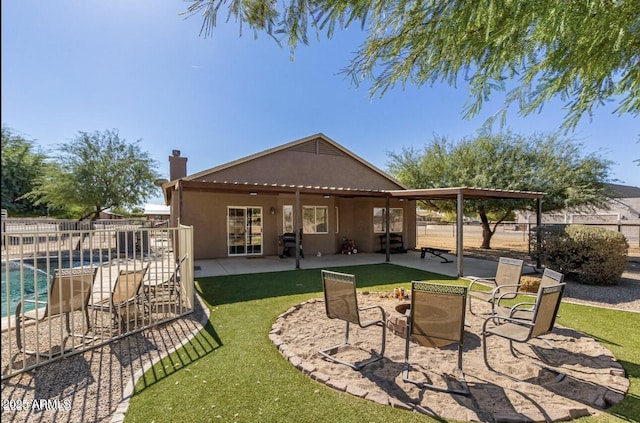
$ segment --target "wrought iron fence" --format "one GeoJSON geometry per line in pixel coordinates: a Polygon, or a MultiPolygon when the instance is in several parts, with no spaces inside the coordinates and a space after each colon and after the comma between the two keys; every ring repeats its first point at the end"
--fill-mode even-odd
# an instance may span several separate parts
{"type": "Polygon", "coordinates": [[[37,221],[17,222],[7,218],[2,228],[2,379],[39,366],[53,360],[68,356],[191,313],[194,302],[193,269],[193,235],[191,227],[171,228],[128,221],[91,227],[71,226],[69,221],[37,221]]]}

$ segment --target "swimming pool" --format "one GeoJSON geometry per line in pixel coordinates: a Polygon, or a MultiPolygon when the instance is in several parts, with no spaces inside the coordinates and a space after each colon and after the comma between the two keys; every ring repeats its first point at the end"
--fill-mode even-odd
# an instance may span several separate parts
{"type": "MultiPolygon", "coordinates": [[[[96,265],[101,264],[100,257],[89,257],[81,259],[77,258],[64,258],[60,261],[56,258],[43,258],[35,260],[11,260],[7,262],[2,261],[1,295],[1,313],[2,317],[14,314],[16,307],[21,300],[21,292],[24,292],[24,300],[33,300],[37,297],[38,301],[47,302],[48,287],[55,270],[59,268],[71,268],[79,266],[96,265]],[[21,284],[21,276],[23,283],[24,289],[21,284]]],[[[35,309],[35,304],[30,302],[24,302],[24,310],[29,311],[35,309]]]]}

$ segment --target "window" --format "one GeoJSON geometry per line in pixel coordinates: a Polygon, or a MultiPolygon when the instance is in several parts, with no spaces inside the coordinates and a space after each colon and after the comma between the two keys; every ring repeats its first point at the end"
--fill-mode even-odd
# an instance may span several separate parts
{"type": "Polygon", "coordinates": [[[293,205],[283,205],[283,233],[294,233],[294,226],[293,205]]]}
{"type": "Polygon", "coordinates": [[[328,233],[328,207],[324,206],[303,206],[302,211],[302,224],[304,233],[328,233]]]}
{"type": "Polygon", "coordinates": [[[339,211],[337,205],[335,208],[335,217],[336,223],[335,232],[338,233],[339,233],[339,211]]]}
{"type": "MultiPolygon", "coordinates": [[[[389,208],[390,220],[390,227],[389,231],[393,233],[403,232],[403,208],[389,208]]],[[[373,208],[373,229],[375,233],[386,233],[385,220],[385,208],[377,208],[373,208]]]]}

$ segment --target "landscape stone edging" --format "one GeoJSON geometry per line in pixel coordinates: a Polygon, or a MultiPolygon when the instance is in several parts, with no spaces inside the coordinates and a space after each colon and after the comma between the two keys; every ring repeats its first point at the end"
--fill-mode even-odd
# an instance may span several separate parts
{"type": "MultiPolygon", "coordinates": [[[[434,417],[438,417],[428,410],[416,404],[402,402],[396,398],[388,395],[382,395],[367,391],[358,387],[350,388],[346,382],[334,380],[328,375],[320,372],[313,366],[306,366],[303,359],[292,352],[280,336],[282,330],[278,324],[279,320],[288,316],[307,304],[324,303],[324,299],[311,299],[291,307],[285,312],[276,317],[270,332],[269,337],[280,353],[296,368],[313,379],[335,390],[343,392],[381,404],[416,412],[434,417]]],[[[601,408],[605,408],[622,400],[630,387],[630,381],[627,377],[623,367],[614,357],[608,373],[616,379],[622,378],[621,383],[616,383],[621,392],[616,392],[608,389],[601,393],[598,397],[593,399],[592,405],[601,408]]],[[[555,410],[552,421],[561,421],[572,420],[591,415],[587,408],[569,408],[561,410],[555,410]]],[[[523,415],[521,420],[514,414],[507,415],[494,415],[495,422],[530,422],[529,418],[523,415]]],[[[389,329],[394,330],[403,317],[399,317],[391,326],[387,325],[389,329]]],[[[405,337],[404,331],[399,331],[401,337],[405,337]]],[[[592,342],[597,342],[594,338],[590,338],[592,342]]]]}
{"type": "Polygon", "coordinates": [[[393,397],[386,395],[385,396],[370,392],[357,387],[350,387],[345,383],[331,379],[330,376],[320,372],[313,366],[309,366],[305,364],[303,359],[291,352],[280,336],[281,332],[278,322],[281,318],[285,318],[299,309],[306,304],[310,304],[318,302],[325,302],[321,299],[312,299],[298,304],[289,308],[288,310],[276,317],[269,334],[269,338],[284,358],[288,360],[293,366],[311,378],[335,390],[348,393],[357,397],[363,398],[384,405],[388,405],[394,408],[398,408],[417,411],[423,414],[431,414],[424,410],[420,410],[413,404],[403,402],[393,397]]]}

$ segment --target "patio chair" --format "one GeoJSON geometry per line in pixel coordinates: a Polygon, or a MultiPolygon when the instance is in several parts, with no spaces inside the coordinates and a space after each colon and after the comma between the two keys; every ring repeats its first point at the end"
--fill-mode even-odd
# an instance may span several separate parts
{"type": "Polygon", "coordinates": [[[143,283],[143,290],[146,300],[145,305],[150,306],[152,303],[157,304],[157,298],[161,295],[168,294],[169,298],[169,303],[173,303],[173,296],[175,295],[177,301],[180,302],[182,292],[180,280],[180,273],[181,267],[188,257],[188,252],[183,257],[175,263],[175,267],[168,278],[164,278],[163,275],[154,275],[153,271],[147,272],[148,278],[143,283]]]}
{"type": "Polygon", "coordinates": [[[487,358],[487,337],[491,335],[501,337],[509,341],[509,347],[513,356],[517,357],[516,353],[513,346],[513,342],[523,343],[527,343],[531,340],[551,332],[553,329],[566,284],[558,284],[540,287],[537,296],[531,319],[519,319],[512,317],[508,317],[494,316],[487,318],[483,324],[482,333],[483,338],[482,341],[484,362],[489,369],[495,371],[490,365],[487,358]]]}
{"type": "Polygon", "coordinates": [[[359,370],[369,364],[383,358],[386,344],[386,320],[385,313],[382,307],[378,305],[363,307],[358,306],[355,275],[323,270],[321,272],[323,285],[326,314],[330,319],[340,319],[346,321],[346,331],[343,343],[318,351],[321,355],[329,360],[348,366],[355,370],[359,370]],[[373,356],[369,359],[354,363],[350,363],[339,359],[334,356],[340,347],[349,346],[350,323],[356,324],[363,328],[380,325],[382,333],[380,352],[376,353],[372,350],[373,356]],[[360,313],[364,311],[379,308],[381,317],[377,319],[362,321],[360,313]]]}
{"type": "MultiPolygon", "coordinates": [[[[504,292],[492,303],[492,314],[497,314],[504,317],[510,317],[520,319],[531,320],[532,318],[536,303],[534,302],[521,302],[515,305],[508,307],[500,304],[505,297],[510,297],[512,293],[504,292]]],[[[564,274],[545,268],[545,269],[541,278],[539,288],[563,283],[564,278],[564,274]]],[[[519,294],[524,294],[521,290],[519,294]]]]}
{"type": "Polygon", "coordinates": [[[412,281],[410,316],[406,332],[405,357],[402,378],[404,382],[413,383],[420,387],[437,391],[465,395],[471,394],[464,376],[462,361],[465,316],[468,288],[464,286],[439,284],[412,281]],[[458,355],[457,364],[460,389],[447,388],[412,379],[408,376],[411,368],[409,357],[411,340],[413,340],[423,347],[433,347],[438,348],[453,344],[458,344],[458,355]]]}
{"type": "Polygon", "coordinates": [[[113,326],[121,329],[130,321],[135,319],[142,314],[138,309],[140,293],[144,277],[150,264],[147,265],[134,270],[130,270],[124,269],[119,272],[112,291],[110,295],[106,298],[95,301],[88,306],[96,312],[96,321],[98,311],[105,311],[111,313],[113,326]]]}
{"type": "MultiPolygon", "coordinates": [[[[19,352],[33,355],[42,353],[25,349],[22,342],[23,324],[32,321],[38,322],[64,314],[67,337],[79,337],[86,338],[91,328],[88,309],[88,305],[93,285],[97,273],[98,267],[86,267],[74,269],[59,269],[55,270],[48,292],[47,299],[45,307],[39,306],[45,302],[24,299],[24,303],[35,303],[35,309],[31,311],[24,311],[22,301],[18,303],[15,313],[16,331],[16,340],[19,352]],[[73,334],[70,319],[72,313],[80,310],[84,314],[83,335],[73,334]]],[[[54,332],[49,330],[50,337],[54,332]]]]}
{"type": "Polygon", "coordinates": [[[472,309],[472,298],[476,298],[493,304],[498,296],[507,289],[511,291],[502,299],[511,299],[515,298],[519,289],[523,266],[523,260],[504,257],[500,257],[495,277],[491,278],[484,278],[472,276],[466,278],[472,282],[469,285],[469,311],[473,314],[475,314],[472,309]],[[489,290],[473,290],[475,284],[488,285],[493,289],[489,290]]]}

